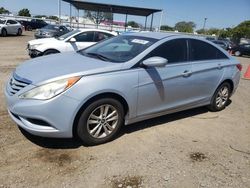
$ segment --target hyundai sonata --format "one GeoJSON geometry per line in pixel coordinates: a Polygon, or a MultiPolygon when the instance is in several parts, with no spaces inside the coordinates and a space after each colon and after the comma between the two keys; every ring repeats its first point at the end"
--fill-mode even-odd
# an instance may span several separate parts
{"type": "Polygon", "coordinates": [[[151,118],[171,113],[201,106],[207,106],[213,111],[219,111],[225,108],[231,95],[235,92],[239,82],[241,66],[237,60],[211,42],[193,37],[175,34],[157,33],[132,33],[108,39],[86,49],[79,51],[42,57],[28,61],[16,68],[6,86],[5,94],[10,117],[21,127],[32,134],[47,137],[70,137],[77,136],[85,143],[89,145],[101,144],[110,140],[115,137],[122,125],[126,125],[151,118]]]}

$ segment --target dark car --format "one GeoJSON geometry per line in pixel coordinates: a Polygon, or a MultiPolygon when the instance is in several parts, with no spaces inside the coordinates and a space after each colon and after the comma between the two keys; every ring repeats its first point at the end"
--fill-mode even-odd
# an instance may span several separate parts
{"type": "Polygon", "coordinates": [[[44,21],[39,19],[33,19],[30,21],[22,20],[18,21],[24,26],[25,30],[26,30],[30,31],[35,29],[39,29],[49,24],[44,21]]]}
{"type": "Polygon", "coordinates": [[[226,50],[228,50],[228,46],[229,47],[227,43],[223,41],[219,40],[212,40],[210,41],[218,45],[222,48],[226,50]]]}
{"type": "Polygon", "coordinates": [[[50,25],[50,24],[38,30],[37,31],[35,34],[35,38],[45,38],[58,37],[67,33],[70,31],[69,29],[62,25],[50,25]]]}
{"type": "Polygon", "coordinates": [[[232,54],[236,55],[234,56],[250,55],[250,44],[242,44],[237,46],[236,46],[231,49],[232,50],[232,54]]]}

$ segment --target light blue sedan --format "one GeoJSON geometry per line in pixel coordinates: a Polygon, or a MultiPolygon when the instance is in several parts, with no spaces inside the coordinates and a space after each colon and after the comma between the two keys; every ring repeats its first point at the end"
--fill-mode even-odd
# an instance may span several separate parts
{"type": "Polygon", "coordinates": [[[104,143],[114,138],[122,126],[155,117],[200,106],[207,106],[213,111],[220,111],[226,107],[230,97],[235,91],[239,84],[241,67],[240,63],[221,48],[208,41],[193,37],[176,34],[141,32],[143,33],[132,33],[111,38],[86,49],[80,51],[42,57],[28,61],[16,68],[6,86],[5,94],[10,117],[22,128],[32,134],[45,137],[69,137],[78,136],[85,144],[92,145],[104,143]]]}

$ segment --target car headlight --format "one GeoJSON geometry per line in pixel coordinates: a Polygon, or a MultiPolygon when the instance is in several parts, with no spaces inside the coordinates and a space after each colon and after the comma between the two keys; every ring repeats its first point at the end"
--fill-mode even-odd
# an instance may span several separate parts
{"type": "Polygon", "coordinates": [[[79,76],[77,77],[73,77],[59,80],[42,85],[28,91],[20,95],[19,97],[23,99],[30,99],[45,100],[50,99],[60,94],[68,89],[74,85],[81,77],[79,76]]]}
{"type": "Polygon", "coordinates": [[[37,48],[37,47],[41,45],[42,44],[34,44],[36,45],[31,45],[30,44],[29,49],[33,49],[32,50],[37,48]]]}

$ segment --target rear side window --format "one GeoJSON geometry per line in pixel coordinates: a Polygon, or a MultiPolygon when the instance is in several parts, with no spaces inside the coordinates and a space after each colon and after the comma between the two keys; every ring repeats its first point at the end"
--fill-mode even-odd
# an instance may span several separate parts
{"type": "Polygon", "coordinates": [[[157,56],[165,58],[168,60],[168,63],[172,63],[183,62],[187,61],[187,44],[185,39],[173,39],[175,40],[168,41],[165,43],[161,45],[152,51],[147,58],[157,56]]]}
{"type": "Polygon", "coordinates": [[[205,60],[222,59],[228,59],[228,57],[222,52],[221,51],[210,44],[199,40],[191,39],[189,41],[190,57],[190,61],[198,61],[205,60]]]}
{"type": "Polygon", "coordinates": [[[93,42],[94,36],[94,32],[90,31],[89,32],[85,32],[81,33],[76,36],[75,37],[76,41],[79,42],[93,42]]]}

